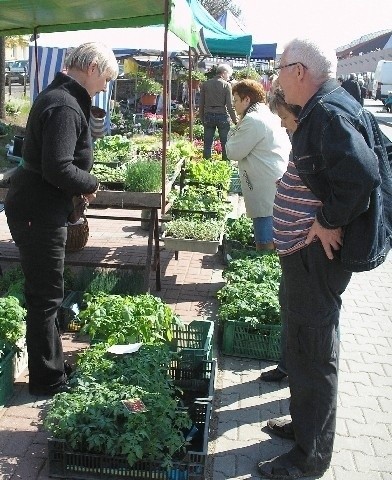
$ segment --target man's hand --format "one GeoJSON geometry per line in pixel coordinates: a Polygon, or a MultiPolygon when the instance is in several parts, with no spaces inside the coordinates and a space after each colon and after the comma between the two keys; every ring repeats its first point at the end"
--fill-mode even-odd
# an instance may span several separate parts
{"type": "Polygon", "coordinates": [[[306,238],[305,243],[307,245],[311,243],[315,237],[318,237],[322,244],[325,252],[327,256],[330,260],[334,260],[334,255],[333,250],[339,250],[343,243],[343,232],[341,227],[334,229],[327,229],[321,226],[316,218],[306,238]]]}

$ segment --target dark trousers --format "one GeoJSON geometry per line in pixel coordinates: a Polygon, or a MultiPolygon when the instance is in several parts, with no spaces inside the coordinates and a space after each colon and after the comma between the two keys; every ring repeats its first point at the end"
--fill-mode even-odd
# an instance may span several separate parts
{"type": "Polygon", "coordinates": [[[287,367],[291,397],[290,408],[296,443],[288,455],[294,464],[303,470],[321,470],[329,466],[332,455],[336,423],[339,350],[339,339],[338,330],[341,305],[341,296],[350,281],[351,273],[344,271],[338,259],[332,261],[327,258],[320,242],[315,242],[295,253],[280,258],[282,269],[282,283],[280,293],[281,309],[287,313],[287,367]]]}
{"type": "Polygon", "coordinates": [[[211,158],[211,152],[214,136],[217,128],[218,130],[219,137],[222,149],[222,159],[227,160],[226,147],[227,140],[228,134],[230,130],[230,126],[229,117],[225,114],[205,113],[203,121],[204,131],[204,142],[203,157],[207,159],[211,158]]]}
{"type": "Polygon", "coordinates": [[[67,233],[67,227],[60,227],[37,225],[30,225],[26,222],[14,222],[8,219],[8,223],[11,234],[19,250],[21,265],[25,277],[26,321],[26,340],[28,355],[29,381],[30,385],[41,386],[55,386],[64,380],[64,357],[57,319],[57,314],[63,299],[64,291],[63,281],[65,248],[67,233]]]}

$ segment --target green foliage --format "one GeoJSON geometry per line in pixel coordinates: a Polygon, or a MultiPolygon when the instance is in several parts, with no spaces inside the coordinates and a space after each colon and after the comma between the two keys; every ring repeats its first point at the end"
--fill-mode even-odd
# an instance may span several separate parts
{"type": "Polygon", "coordinates": [[[10,126],[0,121],[0,136],[7,135],[10,131],[10,126]]]}
{"type": "Polygon", "coordinates": [[[179,218],[167,222],[165,226],[165,234],[169,237],[200,240],[211,241],[216,241],[218,240],[223,228],[223,224],[221,220],[211,219],[203,220],[179,218]]]}
{"type": "Polygon", "coordinates": [[[93,295],[87,293],[83,296],[87,307],[80,312],[79,317],[83,325],[81,332],[89,334],[92,339],[97,338],[102,341],[112,344],[122,344],[140,342],[150,343],[171,340],[172,334],[172,328],[178,321],[172,310],[160,298],[147,294],[143,294],[135,296],[125,296],[100,293],[93,295]]]}
{"type": "Polygon", "coordinates": [[[254,228],[252,219],[243,214],[239,217],[235,219],[228,219],[225,230],[227,240],[235,241],[240,243],[243,247],[250,246],[254,245],[254,228]]]}
{"type": "MultiPolygon", "coordinates": [[[[215,187],[211,186],[198,187],[192,186],[186,186],[181,194],[178,192],[172,203],[172,209],[187,210],[202,212],[214,212],[217,219],[224,219],[226,216],[232,209],[231,203],[222,200],[222,196],[219,191],[215,187]]],[[[187,216],[187,218],[194,217],[191,213],[184,212],[187,216]]]]}
{"type": "Polygon", "coordinates": [[[250,322],[254,327],[258,324],[280,324],[279,287],[281,271],[278,257],[275,252],[269,253],[256,252],[252,255],[244,254],[242,258],[231,261],[222,274],[228,283],[216,293],[220,304],[218,314],[221,321],[232,320],[250,322]]]}
{"type": "Polygon", "coordinates": [[[94,143],[94,160],[100,162],[108,163],[117,161],[121,161],[132,156],[135,150],[132,140],[129,139],[125,136],[117,134],[119,135],[106,136],[102,138],[98,138],[94,143]]]}
{"type": "Polygon", "coordinates": [[[126,164],[121,165],[115,168],[107,165],[101,164],[94,164],[94,165],[91,171],[92,174],[95,175],[100,182],[124,182],[125,180],[126,164]]]}
{"type": "Polygon", "coordinates": [[[152,160],[153,161],[137,160],[136,162],[128,163],[126,167],[125,176],[125,188],[127,191],[138,192],[158,192],[161,190],[162,182],[162,166],[160,161],[152,160]]]}
{"type": "Polygon", "coordinates": [[[99,344],[86,350],[80,355],[76,373],[72,381],[74,388],[71,393],[56,395],[52,401],[43,424],[56,438],[63,439],[75,450],[113,456],[126,455],[130,465],[141,459],[149,461],[160,461],[169,466],[175,452],[183,451],[185,443],[183,430],[191,427],[191,421],[188,412],[178,410],[178,400],[172,382],[167,373],[170,357],[168,350],[161,347],[145,346],[132,355],[112,356],[106,352],[107,345],[99,344]],[[145,406],[145,411],[131,413],[126,407],[126,402],[142,402],[145,406]]]}
{"type": "Polygon", "coordinates": [[[83,268],[75,280],[75,290],[82,291],[95,295],[100,293],[113,294],[136,294],[141,292],[143,278],[140,272],[134,272],[111,269],[99,268],[83,268]]]}
{"type": "Polygon", "coordinates": [[[4,342],[12,347],[15,347],[18,340],[24,336],[25,332],[25,322],[24,322],[26,311],[20,304],[18,299],[12,296],[0,297],[0,342],[4,342]]]}
{"type": "Polygon", "coordinates": [[[262,324],[280,324],[280,309],[277,292],[271,289],[269,282],[260,284],[243,280],[242,282],[229,283],[216,293],[220,303],[218,314],[221,320],[236,320],[249,322],[253,325],[262,324]]]}
{"type": "Polygon", "coordinates": [[[249,79],[259,81],[261,76],[253,67],[248,67],[238,70],[233,71],[233,76],[236,80],[241,81],[239,80],[249,79]]]}
{"type": "Polygon", "coordinates": [[[137,79],[136,89],[137,93],[144,94],[153,94],[157,95],[161,93],[163,88],[161,84],[143,73],[138,73],[136,77],[137,79]]]}
{"type": "Polygon", "coordinates": [[[230,184],[232,172],[232,168],[229,162],[221,160],[202,159],[200,160],[193,160],[186,163],[186,176],[189,180],[202,183],[206,183],[212,185],[219,186],[225,190],[228,191],[230,184]]]}

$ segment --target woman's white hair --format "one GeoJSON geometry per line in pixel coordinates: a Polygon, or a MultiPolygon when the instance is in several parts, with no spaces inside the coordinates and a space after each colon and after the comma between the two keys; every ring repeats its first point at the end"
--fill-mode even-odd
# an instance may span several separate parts
{"type": "Polygon", "coordinates": [[[90,43],[85,43],[73,49],[66,58],[65,63],[65,68],[70,69],[75,68],[82,71],[87,71],[90,64],[95,62],[101,76],[104,73],[112,80],[118,77],[118,63],[112,50],[105,45],[95,42],[88,42],[90,43]]]}
{"type": "Polygon", "coordinates": [[[300,62],[306,67],[316,82],[321,83],[331,78],[336,78],[337,60],[336,52],[330,47],[319,44],[312,40],[295,38],[287,44],[284,50],[285,62],[287,64],[295,62],[300,62]]]}

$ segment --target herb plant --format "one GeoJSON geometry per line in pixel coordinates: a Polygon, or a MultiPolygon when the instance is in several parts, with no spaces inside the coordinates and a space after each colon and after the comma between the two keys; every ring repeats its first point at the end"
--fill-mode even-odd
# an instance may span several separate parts
{"type": "Polygon", "coordinates": [[[223,229],[223,223],[221,220],[211,219],[203,220],[193,219],[177,218],[166,223],[165,228],[165,235],[168,237],[209,241],[216,241],[218,240],[223,229]]]}
{"type": "Polygon", "coordinates": [[[100,162],[110,162],[121,161],[128,157],[129,158],[134,152],[134,147],[131,140],[125,136],[119,135],[106,136],[102,138],[98,138],[94,143],[94,160],[100,162]]]}
{"type": "Polygon", "coordinates": [[[136,162],[128,163],[125,172],[125,188],[127,191],[138,192],[158,192],[161,190],[162,182],[162,166],[160,161],[152,160],[153,161],[137,160],[136,162]]]}
{"type": "Polygon", "coordinates": [[[225,229],[225,232],[227,240],[235,241],[240,243],[242,247],[250,246],[254,246],[254,231],[253,222],[250,218],[245,215],[241,215],[241,216],[235,219],[228,219],[225,229]]]}

